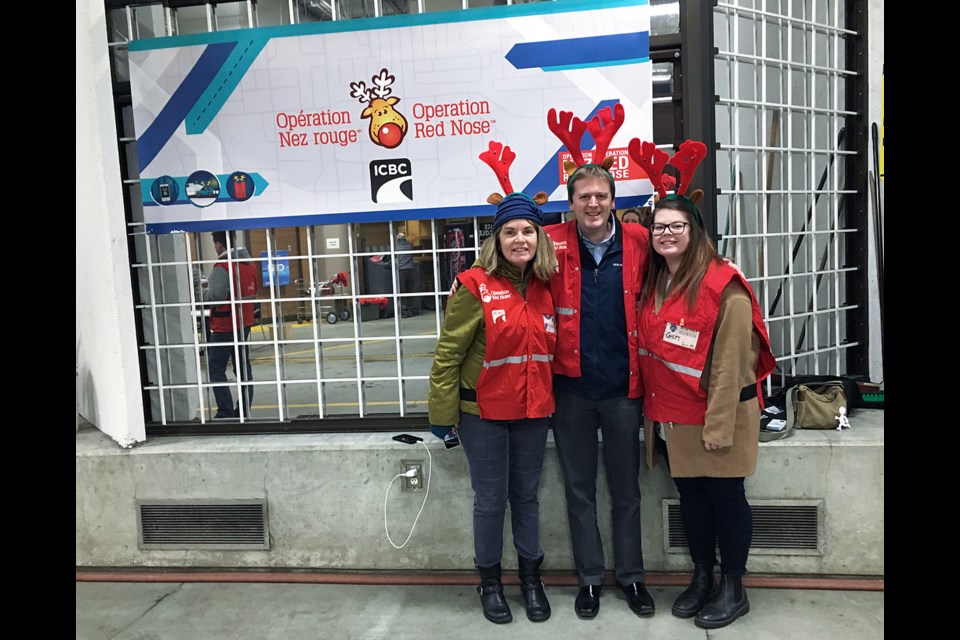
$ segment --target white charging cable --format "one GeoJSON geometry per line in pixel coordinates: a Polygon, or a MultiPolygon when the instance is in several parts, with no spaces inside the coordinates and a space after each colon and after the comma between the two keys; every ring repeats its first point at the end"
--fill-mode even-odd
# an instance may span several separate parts
{"type": "Polygon", "coordinates": [[[412,526],[409,534],[404,542],[398,546],[390,537],[387,521],[387,506],[390,490],[393,484],[398,478],[405,477],[410,478],[416,476],[416,469],[411,469],[393,477],[387,489],[384,502],[384,523],[386,536],[391,545],[396,549],[401,549],[408,543],[411,538],[420,516],[424,508],[429,494],[430,482],[432,474],[432,455],[430,450],[423,441],[418,442],[423,446],[427,452],[429,462],[425,493],[424,499],[412,526]]]}

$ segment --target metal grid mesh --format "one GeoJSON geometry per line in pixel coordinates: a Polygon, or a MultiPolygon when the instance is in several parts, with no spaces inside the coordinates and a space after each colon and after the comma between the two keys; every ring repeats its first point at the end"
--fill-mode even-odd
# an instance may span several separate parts
{"type": "Polygon", "coordinates": [[[764,311],[780,375],[846,373],[850,348],[857,346],[849,327],[850,312],[855,308],[846,298],[848,280],[857,269],[855,257],[848,254],[845,237],[860,230],[842,225],[844,206],[856,191],[845,190],[844,158],[857,152],[849,150],[851,117],[858,115],[845,108],[852,70],[845,68],[846,39],[857,34],[845,28],[844,3],[830,0],[745,0],[718,3],[714,11],[716,90],[717,165],[719,250],[743,268],[764,311]]]}
{"type": "MultiPolygon", "coordinates": [[[[404,415],[425,413],[430,368],[442,320],[436,310],[443,308],[453,276],[474,261],[475,247],[490,233],[492,218],[464,220],[438,220],[302,227],[298,229],[301,250],[286,244],[291,272],[290,284],[280,286],[278,278],[270,277],[260,294],[261,318],[246,341],[241,335],[219,345],[249,348],[254,373],[251,381],[233,378],[226,384],[234,398],[240,398],[242,388],[253,388],[254,403],[250,416],[242,408],[238,419],[279,421],[298,418],[321,419],[332,415],[361,417],[381,413],[404,415]],[[410,255],[434,283],[414,292],[403,291],[398,258],[410,255]],[[397,229],[417,227],[419,249],[399,251],[395,241],[397,229]],[[338,230],[348,239],[342,248],[329,249],[325,241],[338,230]],[[337,273],[346,273],[346,286],[329,284],[337,273]],[[403,308],[420,311],[406,315],[403,308]],[[388,244],[375,244],[378,237],[388,244]]],[[[144,333],[143,351],[151,378],[144,388],[150,393],[155,422],[209,421],[216,410],[207,374],[205,312],[217,303],[201,302],[196,293],[197,274],[207,272],[219,260],[209,248],[209,234],[149,235],[141,229],[132,233],[143,262],[134,263],[141,301],[136,307],[144,333]]],[[[292,230],[275,228],[236,232],[236,245],[248,248],[259,272],[267,261],[254,246],[275,256],[279,237],[292,235],[292,230]]]]}

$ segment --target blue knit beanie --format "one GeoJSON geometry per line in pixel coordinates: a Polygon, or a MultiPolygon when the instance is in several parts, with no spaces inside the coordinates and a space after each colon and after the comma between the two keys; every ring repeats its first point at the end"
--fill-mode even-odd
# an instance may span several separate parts
{"type": "Polygon", "coordinates": [[[511,220],[520,219],[531,220],[539,226],[543,226],[543,214],[539,206],[527,195],[521,192],[515,192],[508,195],[498,204],[493,226],[494,234],[503,225],[511,220]]]}

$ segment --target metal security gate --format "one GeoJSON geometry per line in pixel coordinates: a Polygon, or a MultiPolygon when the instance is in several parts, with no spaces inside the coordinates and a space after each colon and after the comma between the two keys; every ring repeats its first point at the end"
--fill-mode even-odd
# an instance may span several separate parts
{"type": "MultiPolygon", "coordinates": [[[[238,433],[384,428],[425,423],[428,376],[452,274],[472,263],[478,246],[491,231],[492,218],[447,219],[246,230],[230,242],[247,248],[259,267],[268,268],[261,256],[287,251],[289,280],[278,279],[259,300],[262,313],[248,340],[237,337],[232,346],[250,348],[254,379],[228,382],[234,399],[253,389],[253,406],[230,425],[214,421],[213,387],[205,372],[205,309],[196,300],[195,287],[216,260],[208,233],[146,235],[143,220],[126,55],[129,40],[202,32],[510,4],[511,0],[421,0],[417,2],[273,0],[206,3],[193,0],[168,0],[151,4],[106,0],[119,139],[148,433],[238,433]],[[405,290],[396,265],[407,254],[418,266],[416,291],[405,290]],[[398,247],[398,232],[415,241],[413,250],[398,247]],[[347,283],[334,289],[327,286],[341,272],[347,283]],[[330,324],[329,309],[342,320],[330,324]]],[[[696,182],[717,198],[704,212],[722,254],[731,257],[749,278],[764,311],[780,368],[768,385],[780,386],[783,375],[866,372],[866,117],[860,99],[866,74],[851,61],[861,60],[864,2],[828,0],[732,0],[715,4],[691,0],[651,0],[651,58],[654,63],[654,142],[670,151],[686,137],[717,141],[696,182]]]]}
{"type": "Polygon", "coordinates": [[[779,369],[773,378],[802,374],[862,374],[867,372],[866,186],[865,105],[862,101],[863,71],[854,65],[863,42],[863,3],[828,0],[744,0],[720,2],[713,8],[716,70],[717,204],[717,229],[721,253],[732,258],[747,274],[764,311],[779,369]]]}

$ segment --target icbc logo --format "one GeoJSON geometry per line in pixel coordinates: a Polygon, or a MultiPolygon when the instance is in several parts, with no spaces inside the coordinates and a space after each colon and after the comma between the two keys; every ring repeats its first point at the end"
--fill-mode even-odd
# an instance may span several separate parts
{"type": "Polygon", "coordinates": [[[411,162],[407,159],[393,159],[389,160],[375,160],[370,163],[371,191],[371,197],[374,203],[387,203],[413,201],[412,190],[412,177],[411,162]]]}

